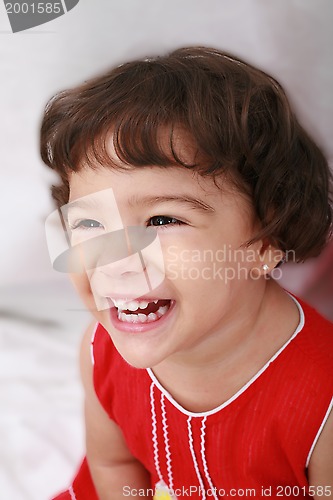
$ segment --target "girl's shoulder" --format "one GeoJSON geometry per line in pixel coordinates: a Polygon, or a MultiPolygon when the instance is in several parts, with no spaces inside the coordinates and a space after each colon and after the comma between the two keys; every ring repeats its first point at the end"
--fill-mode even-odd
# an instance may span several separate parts
{"type": "Polygon", "coordinates": [[[276,398],[281,404],[287,392],[294,405],[305,405],[312,408],[313,412],[320,411],[325,413],[333,395],[333,324],[322,316],[312,307],[303,301],[297,299],[301,314],[302,323],[297,334],[274,362],[268,378],[266,377],[267,388],[275,380],[276,386],[276,398]]]}
{"type": "Polygon", "coordinates": [[[308,361],[321,365],[323,362],[333,369],[333,323],[326,319],[311,306],[298,298],[298,300],[304,315],[304,325],[302,330],[300,333],[297,345],[308,357],[308,361]]]}
{"type": "Polygon", "coordinates": [[[133,400],[133,395],[139,392],[145,394],[149,394],[149,386],[150,380],[146,370],[142,369],[138,369],[128,364],[124,358],[119,354],[107,330],[99,323],[97,323],[91,339],[91,355],[93,367],[93,382],[96,393],[102,405],[111,418],[117,422],[119,415],[126,411],[127,406],[127,402],[133,400]]]}

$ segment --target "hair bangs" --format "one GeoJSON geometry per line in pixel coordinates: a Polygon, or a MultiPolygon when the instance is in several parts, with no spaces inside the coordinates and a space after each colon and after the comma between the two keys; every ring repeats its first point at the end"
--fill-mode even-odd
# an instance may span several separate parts
{"type": "Polygon", "coordinates": [[[174,166],[181,166],[187,168],[200,168],[197,160],[198,152],[192,152],[191,145],[193,141],[188,132],[183,130],[183,126],[177,123],[165,122],[152,113],[151,115],[136,116],[128,115],[112,123],[110,127],[99,134],[88,147],[88,155],[85,147],[85,154],[90,166],[98,164],[102,166],[109,166],[122,169],[147,166],[157,166],[161,167],[174,166]],[[186,152],[182,149],[187,144],[186,152]]]}

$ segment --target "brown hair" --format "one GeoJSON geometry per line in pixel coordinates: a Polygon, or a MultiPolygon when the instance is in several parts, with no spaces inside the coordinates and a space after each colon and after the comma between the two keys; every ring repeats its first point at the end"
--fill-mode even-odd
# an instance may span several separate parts
{"type": "Polygon", "coordinates": [[[199,47],[181,48],[166,56],[130,62],[115,68],[104,75],[91,80],[76,88],[63,92],[51,99],[46,108],[41,127],[41,157],[48,166],[58,172],[62,180],[61,186],[53,186],[53,195],[59,206],[67,203],[69,194],[68,173],[82,169],[82,162],[115,166],[107,151],[106,144],[109,132],[113,132],[114,148],[120,160],[129,167],[182,165],[214,178],[225,172],[243,192],[250,195],[262,229],[255,239],[266,238],[283,251],[293,250],[298,261],[319,254],[329,237],[332,219],[332,207],[330,203],[330,187],[331,177],[327,162],[322,152],[299,124],[292,111],[282,87],[275,79],[241,60],[215,49],[199,47]],[[177,127],[187,131],[197,147],[197,161],[188,165],[180,158],[174,146],[174,132],[177,127]],[[170,134],[169,147],[161,147],[160,130],[168,130],[170,134]]]}

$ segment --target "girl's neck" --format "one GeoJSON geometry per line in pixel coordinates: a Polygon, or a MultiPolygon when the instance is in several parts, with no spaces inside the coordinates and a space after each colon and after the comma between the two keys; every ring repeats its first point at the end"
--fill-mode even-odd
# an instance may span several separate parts
{"type": "Polygon", "coordinates": [[[186,356],[177,355],[153,368],[154,374],[167,391],[173,396],[176,401],[190,411],[207,411],[218,406],[231,397],[249,381],[290,338],[299,324],[299,312],[297,306],[291,297],[272,280],[266,283],[265,291],[251,311],[246,304],[242,309],[243,314],[238,320],[228,323],[226,328],[207,337],[205,345],[194,347],[192,353],[186,353],[186,356]]]}

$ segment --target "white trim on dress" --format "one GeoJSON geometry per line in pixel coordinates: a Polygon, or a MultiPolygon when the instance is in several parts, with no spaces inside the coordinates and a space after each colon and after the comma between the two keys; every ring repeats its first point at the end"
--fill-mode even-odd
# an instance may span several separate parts
{"type": "Polygon", "coordinates": [[[222,404],[211,410],[197,413],[189,411],[182,407],[161,384],[156,377],[151,368],[147,368],[147,371],[151,379],[154,383],[175,408],[184,414],[191,417],[207,417],[218,412],[229,405],[243,393],[259,378],[261,374],[265,372],[270,365],[285,349],[289,345],[291,341],[295,339],[299,332],[303,329],[305,322],[305,318],[303,309],[300,303],[294,297],[290,295],[298,307],[300,319],[297,327],[292,336],[288,340],[270,359],[249,381],[230,398],[222,404]]]}
{"type": "Polygon", "coordinates": [[[322,422],[317,433],[310,449],[306,462],[306,468],[308,468],[311,457],[318,440],[327,421],[329,417],[333,407],[333,396],[332,399],[322,422]]]}
{"type": "Polygon", "coordinates": [[[95,337],[99,324],[100,323],[96,323],[92,336],[91,340],[90,349],[91,358],[92,364],[93,365],[95,364],[94,353],[94,343],[95,337]]]}
{"type": "Polygon", "coordinates": [[[77,498],[74,491],[72,484],[69,489],[68,490],[68,491],[70,495],[71,500],[77,500],[77,498]]]}

